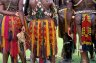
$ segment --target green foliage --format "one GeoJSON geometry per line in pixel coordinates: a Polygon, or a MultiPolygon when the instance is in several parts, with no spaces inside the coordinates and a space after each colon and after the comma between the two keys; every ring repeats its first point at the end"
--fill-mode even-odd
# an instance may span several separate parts
{"type": "Polygon", "coordinates": [[[39,19],[39,18],[43,18],[44,14],[42,10],[40,9],[42,8],[38,8],[38,10],[36,14],[36,18],[39,19]]]}

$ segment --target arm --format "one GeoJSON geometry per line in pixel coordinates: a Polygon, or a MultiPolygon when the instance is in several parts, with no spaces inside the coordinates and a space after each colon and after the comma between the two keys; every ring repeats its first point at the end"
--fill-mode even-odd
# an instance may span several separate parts
{"type": "Polygon", "coordinates": [[[23,0],[19,0],[19,9],[18,13],[19,11],[19,16],[21,20],[23,27],[24,25],[24,18],[23,7],[23,0]]]}
{"type": "Polygon", "coordinates": [[[66,4],[68,9],[72,10],[72,0],[66,0],[66,4]]]}
{"type": "Polygon", "coordinates": [[[66,30],[68,33],[69,36],[71,34],[69,33],[70,31],[72,18],[73,12],[72,4],[72,0],[66,0],[66,5],[67,9],[65,17],[66,18],[67,26],[66,30]]]}
{"type": "Polygon", "coordinates": [[[24,14],[27,15],[28,15],[28,11],[27,13],[29,5],[29,0],[26,0],[24,8],[24,14]]]}
{"type": "Polygon", "coordinates": [[[5,10],[4,9],[4,5],[0,0],[0,13],[2,14],[11,15],[15,15],[16,12],[12,12],[5,10]]]}
{"type": "Polygon", "coordinates": [[[51,9],[53,14],[52,17],[53,17],[55,21],[55,25],[58,26],[58,17],[56,5],[53,3],[52,2],[51,9]]]}
{"type": "Polygon", "coordinates": [[[72,21],[73,9],[72,9],[72,3],[71,0],[68,0],[66,1],[66,5],[67,5],[67,15],[66,18],[67,18],[68,24],[70,26],[70,23],[72,21]],[[68,18],[67,17],[68,17],[68,18]]]}

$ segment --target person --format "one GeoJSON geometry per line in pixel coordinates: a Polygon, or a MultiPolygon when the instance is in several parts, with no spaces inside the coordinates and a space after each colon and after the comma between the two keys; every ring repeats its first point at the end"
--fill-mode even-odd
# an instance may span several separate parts
{"type": "Polygon", "coordinates": [[[31,8],[32,10],[31,11],[32,13],[30,14],[29,12],[30,17],[32,18],[29,24],[29,31],[30,29],[29,33],[31,40],[31,50],[32,56],[31,54],[33,61],[33,63],[35,63],[35,58],[39,58],[39,63],[44,63],[48,61],[46,60],[50,60],[50,62],[55,63],[55,56],[57,52],[57,47],[56,32],[55,25],[56,21],[54,21],[53,16],[54,14],[54,17],[56,13],[55,11],[56,9],[54,3],[53,5],[53,0],[29,0],[29,4],[27,3],[26,7],[25,5],[25,13],[27,11],[26,9],[28,9],[28,5],[27,7],[28,4],[30,9],[31,8]]]}
{"type": "MultiPolygon", "coordinates": [[[[74,27],[71,25],[74,25],[73,21],[74,22],[71,18],[71,22],[73,23],[69,24],[68,24],[67,15],[66,17],[67,13],[66,14],[67,10],[66,5],[66,0],[54,0],[54,2],[57,6],[58,10],[58,20],[59,18],[58,27],[58,33],[59,31],[58,36],[63,39],[63,45],[61,54],[62,60],[61,62],[71,62],[69,61],[72,60],[72,54],[75,49],[75,45],[76,47],[75,42],[77,41],[74,41],[74,37],[76,36],[73,30],[74,30],[74,27]],[[68,26],[69,25],[70,25],[70,31],[69,33],[68,26]],[[74,34],[73,35],[73,36],[70,35],[74,34]],[[71,31],[71,29],[72,29],[72,30],[71,31]],[[67,60],[68,61],[66,61],[66,60],[67,60]]],[[[70,17],[69,15],[68,17],[70,17]]]]}
{"type": "Polygon", "coordinates": [[[13,63],[17,63],[17,60],[18,52],[22,61],[22,63],[26,63],[25,56],[21,51],[18,51],[18,42],[17,33],[19,33],[21,28],[22,28],[22,26],[25,31],[24,24],[23,9],[23,0],[0,0],[0,13],[3,14],[4,18],[3,16],[1,31],[2,41],[3,45],[2,43],[3,47],[3,63],[7,63],[9,55],[10,53],[11,58],[11,62],[13,63]]]}
{"type": "Polygon", "coordinates": [[[74,46],[72,38],[66,33],[65,32],[66,38],[65,36],[66,40],[64,42],[62,51],[62,55],[65,62],[70,62],[72,59],[73,45],[74,46]]]}
{"type": "Polygon", "coordinates": [[[95,22],[96,18],[95,19],[96,15],[95,17],[96,9],[95,2],[96,4],[95,0],[66,0],[67,6],[67,10],[70,12],[67,12],[68,18],[67,19],[69,22],[70,23],[72,17],[71,13],[72,15],[72,12],[73,12],[75,17],[74,17],[76,25],[77,31],[79,35],[79,40],[81,47],[80,45],[81,59],[82,57],[81,63],[89,63],[88,55],[87,52],[91,50],[92,50],[91,47],[93,45],[91,35],[94,35],[96,32],[94,32],[95,27],[93,26],[95,26],[95,22]],[[71,10],[75,10],[73,11],[71,10]]]}

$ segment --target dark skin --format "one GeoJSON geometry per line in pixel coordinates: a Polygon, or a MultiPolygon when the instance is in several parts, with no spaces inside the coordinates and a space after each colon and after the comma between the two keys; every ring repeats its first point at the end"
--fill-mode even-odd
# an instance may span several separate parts
{"type": "MultiPolygon", "coordinates": [[[[82,2],[79,4],[80,5],[74,6],[76,3],[79,2],[79,0],[72,0],[67,3],[67,8],[68,8],[69,12],[67,15],[70,15],[68,16],[69,17],[68,19],[69,23],[70,23],[72,16],[70,11],[74,10],[76,12],[76,11],[83,11],[83,10],[96,10],[95,8],[95,3],[92,0],[82,0],[82,2]],[[75,7],[73,8],[73,6],[75,7]],[[73,1],[73,2],[72,1],[73,1]],[[74,3],[75,3],[75,4],[74,3]],[[69,19],[70,18],[70,19],[69,19]]],[[[83,18],[81,17],[82,15],[80,13],[75,15],[75,18],[74,18],[76,23],[76,28],[77,28],[77,31],[79,35],[79,41],[81,46],[82,46],[81,36],[82,36],[82,33],[81,33],[82,31],[81,31],[81,22],[83,21],[81,20],[83,18]]],[[[81,50],[81,58],[82,58],[82,61],[81,61],[82,63],[88,63],[88,56],[87,56],[87,51],[84,51],[82,50],[82,47],[81,47],[80,51],[81,50]]],[[[92,19],[91,20],[93,20],[91,21],[92,22],[92,27],[93,29],[92,29],[92,34],[94,34],[94,31],[93,31],[94,30],[94,26],[95,24],[94,23],[95,23],[95,20],[96,20],[94,15],[93,15],[94,16],[94,19],[92,18],[92,16],[90,16],[92,19]]],[[[84,13],[83,14],[84,14],[84,13]]]]}
{"type": "Polygon", "coordinates": [[[9,1],[12,1],[13,3],[17,1],[15,0],[0,0],[0,13],[6,15],[19,16],[21,20],[23,26],[24,24],[23,20],[24,21],[23,17],[24,19],[23,12],[23,0],[19,0],[19,1],[18,5],[19,9],[15,11],[8,11],[5,7],[5,3],[9,1]],[[17,12],[18,10],[18,14],[17,12]]]}
{"type": "MultiPolygon", "coordinates": [[[[24,20],[23,9],[23,0],[0,0],[0,13],[6,16],[6,15],[13,16],[19,16],[22,23],[22,27],[24,24],[24,20]],[[11,11],[7,10],[7,8],[5,6],[7,2],[9,6],[10,1],[12,2],[10,3],[17,4],[18,5],[18,9],[14,11],[11,11]],[[17,11],[18,11],[18,12],[17,13],[17,11]]],[[[3,50],[3,63],[7,63],[9,54],[10,53],[4,52],[4,48],[3,50]]],[[[26,60],[22,52],[19,52],[19,55],[21,59],[22,63],[26,63],[26,60]]],[[[12,63],[17,63],[17,58],[12,58],[12,63]]],[[[23,28],[24,28],[25,27],[23,27],[23,28]]]]}
{"type": "MultiPolygon", "coordinates": [[[[52,4],[53,3],[49,3],[45,0],[41,0],[42,4],[44,5],[44,9],[49,9],[52,4]]],[[[33,10],[35,8],[38,2],[37,2],[34,0],[30,0],[29,4],[33,10]]]]}

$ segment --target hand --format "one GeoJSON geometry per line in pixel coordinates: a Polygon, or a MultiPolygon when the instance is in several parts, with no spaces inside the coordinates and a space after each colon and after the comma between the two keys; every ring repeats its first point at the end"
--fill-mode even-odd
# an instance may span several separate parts
{"type": "Polygon", "coordinates": [[[82,46],[81,44],[79,50],[80,48],[80,52],[83,52],[82,47],[82,46]]]}
{"type": "Polygon", "coordinates": [[[22,32],[25,32],[25,28],[26,27],[22,26],[22,32]]]}
{"type": "Polygon", "coordinates": [[[72,16],[72,19],[76,18],[74,17],[76,16],[72,16]]]}
{"type": "Polygon", "coordinates": [[[18,16],[19,16],[19,12],[16,12],[15,15],[18,16]]]}
{"type": "Polygon", "coordinates": [[[70,34],[71,31],[71,28],[69,26],[68,28],[68,34],[70,37],[71,32],[70,34]]]}

